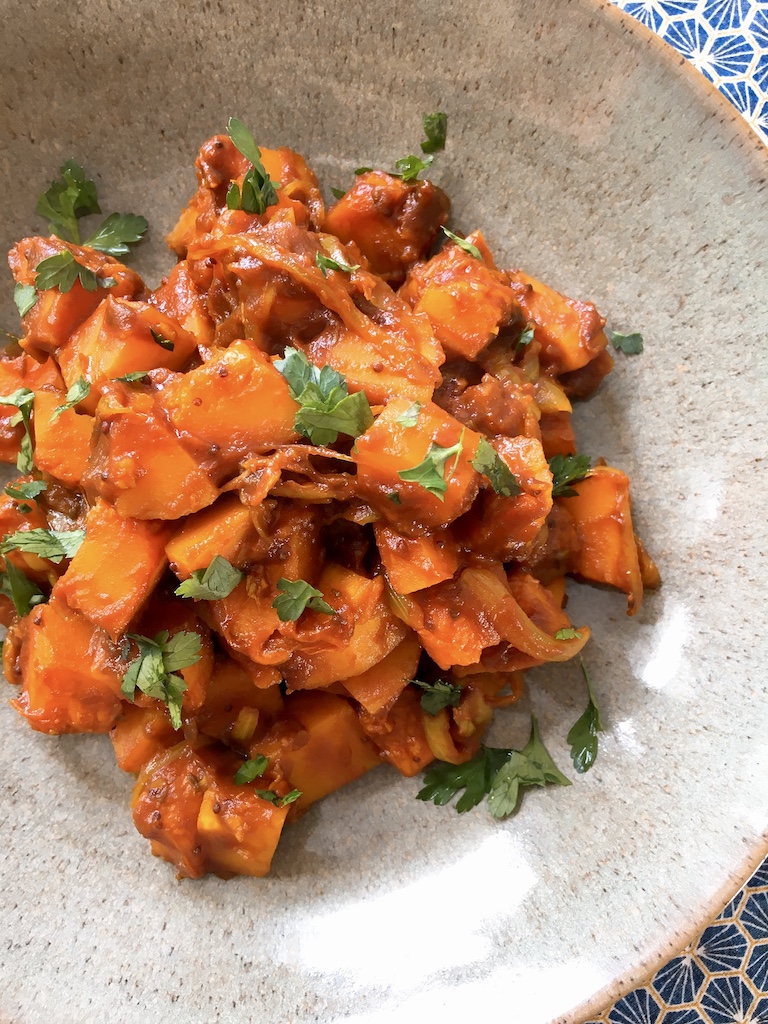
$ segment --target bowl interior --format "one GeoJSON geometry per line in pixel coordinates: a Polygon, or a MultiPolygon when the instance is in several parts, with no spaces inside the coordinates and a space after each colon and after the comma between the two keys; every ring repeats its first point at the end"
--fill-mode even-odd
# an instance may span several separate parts
{"type": "MultiPolygon", "coordinates": [[[[30,1021],[53,1009],[62,1024],[105,1015],[115,1022],[158,1017],[196,1022],[238,1017],[259,1022],[412,1019],[440,1008],[444,1022],[492,1009],[513,991],[519,1018],[532,1024],[577,1019],[682,946],[761,850],[768,811],[768,778],[755,770],[765,754],[765,644],[759,612],[765,575],[766,352],[764,154],[706,83],[611,8],[589,0],[522,0],[335,5],[287,0],[278,7],[241,2],[163,5],[86,0],[76,6],[3,1],[0,228],[3,245],[45,229],[33,206],[64,160],[74,156],[95,176],[104,209],[145,213],[152,228],[138,265],[152,285],[173,263],[161,240],[195,186],[192,164],[199,143],[239,115],[265,146],[288,145],[305,155],[326,187],[347,185],[360,163],[388,166],[418,145],[423,112],[447,110],[450,143],[434,164],[434,179],[453,197],[453,229],[482,228],[501,265],[522,267],[566,293],[593,300],[618,330],[642,330],[647,350],[637,359],[619,358],[613,376],[576,418],[581,448],[631,473],[638,530],[659,563],[665,585],[628,621],[620,596],[573,588],[574,617],[595,627],[587,655],[607,726],[596,767],[570,788],[534,794],[517,817],[499,826],[479,810],[463,816],[413,800],[418,784],[382,769],[324,802],[287,835],[268,880],[174,884],[169,866],[153,860],[129,821],[130,780],[115,769],[106,739],[37,736],[2,702],[1,780],[5,793],[0,929],[5,947],[0,1014],[30,1021]],[[59,1003],[65,971],[69,1005],[59,1003]]],[[[565,732],[585,701],[576,666],[552,667],[530,675],[530,699],[555,760],[568,764],[565,732]]],[[[514,744],[525,730],[525,709],[500,717],[493,739],[514,744]]],[[[18,329],[8,277],[0,324],[18,329]]]]}

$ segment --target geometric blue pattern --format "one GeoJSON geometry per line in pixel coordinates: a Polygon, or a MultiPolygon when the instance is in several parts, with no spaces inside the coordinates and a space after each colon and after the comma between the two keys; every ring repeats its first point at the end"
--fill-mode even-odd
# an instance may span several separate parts
{"type": "MultiPolygon", "coordinates": [[[[589,1024],[768,1024],[768,857],[739,892],[731,900],[716,921],[702,932],[699,938],[657,972],[651,981],[629,993],[589,1024]]],[[[614,4],[666,41],[706,77],[741,114],[762,141],[768,143],[768,0],[611,0],[614,4]]]]}
{"type": "Polygon", "coordinates": [[[702,1008],[710,1018],[713,1024],[731,1024],[746,1021],[754,1000],[753,994],[739,976],[733,975],[719,979],[708,986],[701,1000],[702,1008]]]}
{"type": "Polygon", "coordinates": [[[732,103],[762,140],[768,143],[768,3],[764,0],[612,0],[616,5],[657,34],[681,54],[716,86],[719,91],[732,103]]]}
{"type": "Polygon", "coordinates": [[[695,953],[702,966],[711,973],[730,971],[738,971],[745,958],[748,944],[746,938],[740,930],[737,925],[731,923],[723,925],[716,923],[708,928],[703,934],[695,953]]]}
{"type": "Polygon", "coordinates": [[[681,1005],[694,1002],[701,990],[705,980],[705,972],[691,955],[675,958],[657,973],[652,982],[653,988],[667,1005],[681,1005]]]}
{"type": "Polygon", "coordinates": [[[740,922],[748,936],[757,941],[768,939],[768,901],[761,899],[761,894],[750,895],[746,901],[741,914],[740,922]]]}

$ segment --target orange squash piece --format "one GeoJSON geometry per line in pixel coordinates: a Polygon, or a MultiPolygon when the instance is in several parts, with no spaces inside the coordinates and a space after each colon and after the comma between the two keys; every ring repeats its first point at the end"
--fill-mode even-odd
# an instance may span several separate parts
{"type": "Polygon", "coordinates": [[[71,488],[78,487],[85,472],[92,447],[92,438],[95,421],[93,416],[78,413],[73,409],[68,409],[58,415],[55,422],[52,418],[56,408],[65,403],[66,397],[65,392],[39,391],[35,393],[34,410],[35,460],[37,467],[71,488]]]}
{"type": "Polygon", "coordinates": [[[570,571],[593,582],[610,585],[626,593],[628,598],[628,614],[633,615],[638,611],[642,601],[643,585],[632,521],[628,477],[622,471],[606,466],[593,468],[586,479],[575,484],[576,496],[560,499],[575,523],[580,544],[571,557],[570,571]]]}
{"type": "Polygon", "coordinates": [[[286,444],[298,438],[293,425],[298,406],[291,396],[286,381],[265,355],[244,341],[236,341],[212,360],[174,380],[163,389],[159,400],[175,430],[197,439],[207,446],[214,446],[219,457],[237,462],[255,450],[286,444]]]}
{"type": "Polygon", "coordinates": [[[359,494],[395,528],[408,533],[421,533],[426,529],[446,526],[469,508],[480,486],[480,477],[471,464],[481,437],[432,402],[421,405],[414,426],[407,417],[411,404],[404,399],[390,401],[369,429],[356,440],[352,455],[357,467],[357,489],[359,494]],[[433,444],[447,450],[460,442],[460,450],[442,463],[442,476],[447,488],[440,496],[430,492],[421,483],[403,480],[399,472],[415,470],[426,459],[433,444]]]}
{"type": "Polygon", "coordinates": [[[162,416],[151,395],[133,391],[126,385],[112,384],[100,402],[97,412],[97,440],[82,482],[87,493],[111,503],[123,517],[142,519],[179,519],[213,503],[219,492],[206,471],[184,447],[162,416]]]}
{"type": "Polygon", "coordinates": [[[115,640],[121,636],[150,596],[166,567],[165,544],[172,528],[168,524],[124,518],[115,508],[99,499],[87,515],[85,539],[55,587],[55,594],[72,608],[103,629],[115,640]]]}
{"type": "Polygon", "coordinates": [[[108,732],[120,715],[121,707],[117,653],[105,632],[59,600],[53,599],[50,603],[38,606],[22,620],[20,666],[23,683],[21,695],[11,702],[35,730],[51,734],[90,732],[108,732]]]}
{"type": "Polygon", "coordinates": [[[116,297],[110,294],[99,305],[87,320],[78,327],[59,351],[57,358],[67,385],[71,386],[81,377],[91,384],[91,393],[81,404],[85,411],[93,414],[105,382],[130,373],[164,367],[177,370],[184,366],[196,350],[196,339],[160,310],[147,303],[116,297]]]}

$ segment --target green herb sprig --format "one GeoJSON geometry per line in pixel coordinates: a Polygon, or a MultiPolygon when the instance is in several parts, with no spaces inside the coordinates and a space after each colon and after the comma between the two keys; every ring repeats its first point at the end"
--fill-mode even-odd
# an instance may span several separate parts
{"type": "Polygon", "coordinates": [[[201,640],[198,632],[180,631],[170,636],[169,631],[165,630],[158,633],[153,639],[135,634],[126,634],[121,654],[123,660],[127,660],[131,649],[131,640],[138,648],[139,653],[129,664],[121,685],[121,694],[132,703],[137,688],[147,696],[161,701],[167,705],[172,725],[176,730],[181,728],[181,710],[183,695],[187,689],[187,685],[179,671],[196,663],[201,658],[201,640]]]}
{"type": "Polygon", "coordinates": [[[373,416],[368,400],[363,390],[349,395],[347,383],[343,376],[328,365],[318,368],[308,360],[304,352],[287,346],[283,359],[276,361],[274,365],[287,382],[292,396],[300,405],[294,421],[295,430],[318,445],[333,444],[341,433],[356,438],[373,424],[373,416]]]}

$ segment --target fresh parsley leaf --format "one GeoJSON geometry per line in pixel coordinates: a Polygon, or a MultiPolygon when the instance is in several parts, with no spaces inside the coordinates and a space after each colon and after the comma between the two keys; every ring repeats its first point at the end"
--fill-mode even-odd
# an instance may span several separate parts
{"type": "Polygon", "coordinates": [[[315,264],[322,270],[323,275],[327,277],[328,270],[342,271],[347,273],[351,273],[360,268],[360,264],[350,265],[327,256],[318,251],[315,258],[315,264]]]}
{"type": "Polygon", "coordinates": [[[571,746],[571,757],[576,771],[581,774],[589,770],[596,760],[598,749],[598,733],[603,730],[591,680],[584,661],[580,659],[582,673],[587,685],[589,698],[587,708],[570,730],[567,736],[567,741],[571,746]]]}
{"type": "MultiPolygon", "coordinates": [[[[148,696],[166,703],[174,730],[181,728],[181,705],[187,685],[182,677],[175,673],[196,663],[201,657],[201,640],[198,632],[180,631],[169,638],[169,631],[161,631],[154,639],[129,633],[126,638],[135,642],[139,652],[137,656],[129,665],[123,678],[121,692],[126,699],[133,701],[136,688],[148,696]]],[[[129,651],[129,645],[123,652],[129,651]]]]}
{"type": "Polygon", "coordinates": [[[47,489],[47,484],[41,480],[31,480],[33,481],[16,482],[12,482],[5,487],[5,493],[15,500],[34,500],[47,489]]]}
{"type": "Polygon", "coordinates": [[[434,156],[427,156],[423,159],[414,155],[409,155],[396,161],[393,176],[400,177],[404,182],[408,182],[417,180],[420,173],[428,169],[434,160],[434,156]]]}
{"type": "Polygon", "coordinates": [[[424,115],[422,122],[424,133],[427,139],[421,142],[421,148],[422,152],[431,154],[443,150],[445,147],[447,128],[447,115],[443,112],[436,112],[424,115]]]}
{"type": "Polygon", "coordinates": [[[521,790],[527,786],[543,786],[547,784],[570,785],[570,781],[556,767],[540,738],[537,720],[531,715],[531,736],[522,751],[482,746],[471,760],[457,766],[437,761],[426,771],[424,779],[425,785],[417,795],[418,800],[430,800],[439,806],[447,803],[461,790],[465,790],[455,806],[460,814],[477,805],[487,794],[490,813],[497,818],[505,818],[514,812],[518,805],[521,790]]]}
{"type": "Polygon", "coordinates": [[[148,228],[148,222],[144,217],[130,213],[126,214],[111,213],[104,221],[97,230],[83,244],[97,250],[113,256],[120,256],[129,252],[129,246],[141,240],[148,228]]]}
{"type": "Polygon", "coordinates": [[[423,710],[433,717],[442,709],[448,707],[457,707],[460,701],[462,692],[461,687],[447,682],[441,679],[432,684],[413,679],[411,682],[425,691],[421,698],[420,703],[423,710]]]}
{"type": "Polygon", "coordinates": [[[33,308],[37,300],[37,290],[33,285],[17,283],[14,289],[14,301],[20,316],[23,317],[33,308]]]}
{"type": "Polygon", "coordinates": [[[113,380],[128,383],[133,383],[141,380],[148,375],[149,371],[135,371],[112,379],[113,380]]]}
{"type": "Polygon", "coordinates": [[[308,360],[304,353],[294,348],[286,347],[284,359],[276,361],[274,365],[287,381],[292,397],[302,406],[295,415],[294,428],[317,445],[326,445],[334,443],[341,432],[355,438],[373,424],[373,417],[367,397],[362,391],[349,395],[346,380],[330,366],[317,367],[308,360]]]}
{"type": "Polygon", "coordinates": [[[581,633],[573,627],[566,627],[558,630],[555,634],[555,639],[560,640],[581,639],[581,633]]]}
{"type": "Polygon", "coordinates": [[[253,166],[245,175],[241,187],[233,180],[227,193],[226,200],[228,209],[241,209],[246,212],[260,215],[265,213],[266,209],[279,201],[276,190],[280,183],[271,181],[262,163],[260,151],[253,136],[243,123],[237,119],[230,116],[227,127],[227,132],[238,150],[253,166]]]}
{"type": "Polygon", "coordinates": [[[346,195],[346,191],[335,187],[331,186],[331,192],[336,199],[338,200],[342,198],[346,195]]]}
{"type": "Polygon", "coordinates": [[[396,505],[402,505],[402,500],[398,492],[393,492],[387,493],[387,497],[389,501],[396,505]]]}
{"type": "Polygon", "coordinates": [[[172,340],[167,339],[159,332],[150,327],[150,332],[153,339],[160,347],[168,351],[174,351],[174,344],[172,340]]]}
{"type": "Polygon", "coordinates": [[[535,325],[531,323],[527,323],[516,344],[515,354],[519,355],[523,349],[529,345],[534,340],[535,330],[535,325]]]}
{"type": "Polygon", "coordinates": [[[11,600],[18,615],[22,618],[29,613],[33,607],[48,600],[45,595],[34,582],[33,582],[9,560],[7,560],[4,574],[0,572],[0,592],[11,600]]]}
{"type": "Polygon", "coordinates": [[[95,184],[92,180],[86,179],[84,169],[73,160],[67,160],[60,169],[61,179],[54,181],[48,190],[40,196],[36,205],[35,212],[48,220],[50,233],[74,243],[81,244],[78,223],[78,218],[94,213],[100,213],[95,184]]]}
{"type": "Polygon", "coordinates": [[[570,781],[559,770],[541,741],[536,717],[531,715],[531,734],[528,742],[521,752],[512,751],[509,758],[498,771],[494,777],[488,794],[488,807],[492,816],[501,819],[513,814],[518,807],[521,790],[527,786],[543,786],[547,784],[570,785],[570,781]]]}
{"type": "Polygon", "coordinates": [[[405,427],[413,427],[416,425],[421,408],[421,401],[415,401],[396,419],[396,423],[405,427]]]}
{"type": "Polygon", "coordinates": [[[181,597],[199,600],[216,600],[224,598],[230,595],[244,577],[244,573],[232,566],[226,558],[216,555],[206,569],[194,570],[189,578],[180,584],[175,590],[175,594],[181,597]]]}
{"type": "Polygon", "coordinates": [[[233,780],[236,785],[244,785],[249,783],[262,776],[266,770],[269,764],[269,758],[259,753],[255,758],[246,760],[236,773],[233,780]]]}
{"type": "Polygon", "coordinates": [[[468,242],[448,229],[444,226],[441,227],[446,236],[463,250],[475,258],[482,262],[483,258],[479,248],[473,244],[468,242]]]}
{"type": "Polygon", "coordinates": [[[15,406],[19,411],[9,420],[12,427],[22,423],[24,431],[16,464],[18,470],[25,475],[33,470],[33,450],[30,426],[30,416],[34,401],[34,392],[26,388],[21,388],[6,396],[0,396],[0,405],[8,405],[15,406]]]}
{"type": "Polygon", "coordinates": [[[68,292],[78,279],[85,291],[94,291],[97,287],[108,288],[115,286],[118,282],[112,277],[103,278],[98,276],[92,271],[78,262],[69,250],[63,250],[55,255],[47,258],[39,263],[36,269],[35,286],[37,290],[41,291],[56,287],[63,293],[68,292]]]}
{"type": "Polygon", "coordinates": [[[51,423],[56,421],[63,412],[73,408],[90,394],[91,384],[82,377],[79,377],[67,391],[65,403],[55,408],[50,418],[51,423]]]}
{"type": "Polygon", "coordinates": [[[357,176],[359,176],[373,171],[373,168],[368,166],[362,166],[355,169],[354,174],[357,176]]]}
{"type": "Polygon", "coordinates": [[[85,539],[85,531],[80,529],[68,531],[59,531],[38,528],[30,530],[19,530],[5,537],[0,547],[0,554],[5,554],[12,550],[19,550],[37,555],[58,564],[65,558],[72,558],[75,554],[85,539]]]}
{"type": "Polygon", "coordinates": [[[445,448],[435,443],[431,443],[424,460],[416,466],[409,469],[398,472],[398,476],[403,480],[420,484],[423,488],[444,502],[444,495],[448,488],[448,481],[456,468],[463,447],[464,429],[459,439],[452,447],[445,448]],[[454,462],[446,478],[446,462],[455,456],[454,462]]]}
{"type": "Polygon", "coordinates": [[[574,454],[567,455],[555,455],[548,463],[553,476],[553,497],[569,497],[574,496],[579,493],[569,485],[586,477],[590,468],[591,460],[589,456],[574,454]]]}
{"type": "Polygon", "coordinates": [[[297,621],[306,608],[330,615],[336,615],[335,609],[326,602],[321,591],[313,587],[303,580],[290,581],[282,577],[277,584],[278,595],[271,604],[276,611],[281,621],[297,621]]]}
{"type": "Polygon", "coordinates": [[[283,807],[288,805],[296,801],[302,795],[301,791],[297,789],[294,789],[281,798],[280,806],[283,807]]]}
{"type": "Polygon", "coordinates": [[[197,663],[201,657],[201,642],[200,635],[194,631],[180,631],[162,641],[163,654],[165,667],[168,672],[176,672],[197,663]]]}
{"type": "Polygon", "coordinates": [[[522,489],[514,475],[486,438],[482,437],[478,446],[477,451],[471,463],[474,469],[487,477],[496,493],[505,497],[512,497],[522,494],[522,489]]]}
{"type": "Polygon", "coordinates": [[[462,790],[464,791],[457,802],[456,809],[459,813],[464,813],[480,803],[489,791],[494,777],[512,752],[506,749],[486,747],[482,745],[475,756],[463,764],[455,765],[444,762],[434,762],[425,773],[423,788],[417,793],[417,800],[431,801],[440,806],[445,805],[462,790]]]}
{"type": "Polygon", "coordinates": [[[638,333],[623,334],[618,332],[607,331],[609,338],[615,349],[629,355],[635,355],[643,352],[644,345],[642,335],[638,333]]]}

